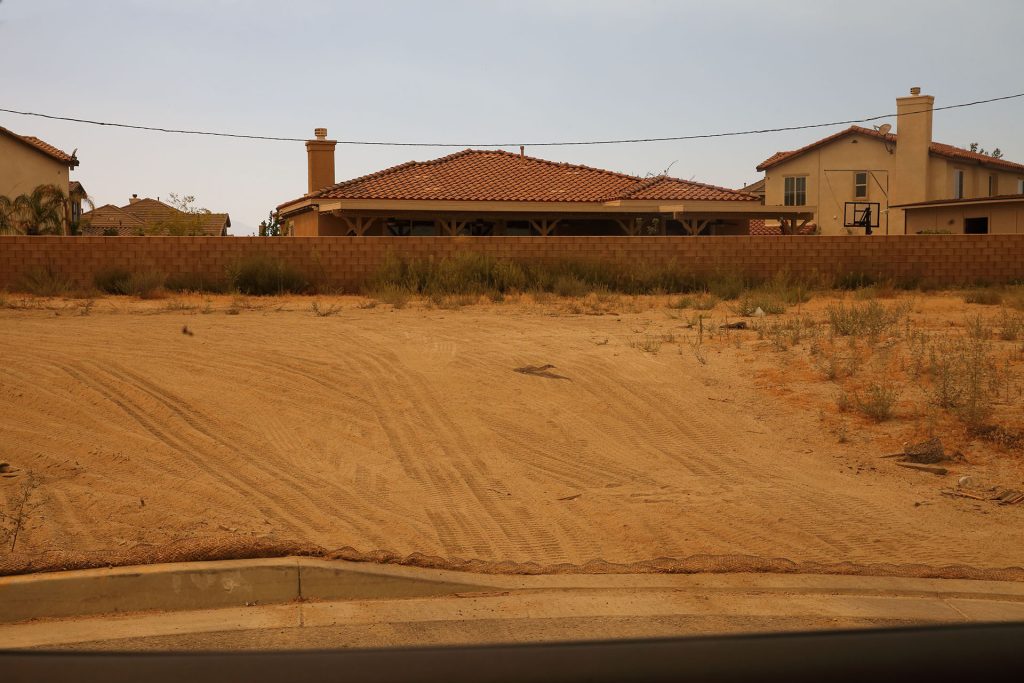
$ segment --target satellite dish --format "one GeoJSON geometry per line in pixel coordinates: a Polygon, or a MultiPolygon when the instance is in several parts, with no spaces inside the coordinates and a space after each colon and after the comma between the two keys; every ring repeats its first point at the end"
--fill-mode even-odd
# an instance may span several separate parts
{"type": "Polygon", "coordinates": [[[875,128],[879,133],[883,135],[887,135],[890,131],[892,127],[892,124],[885,123],[875,128]]]}

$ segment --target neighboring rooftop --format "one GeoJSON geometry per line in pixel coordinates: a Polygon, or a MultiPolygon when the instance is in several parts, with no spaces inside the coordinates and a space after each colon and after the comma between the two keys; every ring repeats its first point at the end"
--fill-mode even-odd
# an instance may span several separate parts
{"type": "Polygon", "coordinates": [[[118,235],[136,235],[145,230],[145,224],[142,220],[119,207],[111,204],[107,204],[96,208],[83,214],[83,224],[81,228],[82,234],[91,235],[101,235],[105,232],[114,231],[118,235]]]}
{"type": "Polygon", "coordinates": [[[410,200],[485,201],[604,202],[620,200],[725,200],[758,201],[754,195],[720,187],[664,176],[645,178],[576,164],[560,163],[504,151],[467,149],[435,160],[409,162],[333,185],[282,205],[286,206],[306,198],[410,200]]]}
{"type": "Polygon", "coordinates": [[[82,234],[101,234],[106,230],[115,229],[118,235],[135,235],[184,216],[192,216],[196,222],[196,227],[203,236],[224,236],[231,224],[228,213],[206,213],[188,214],[158,200],[149,198],[138,199],[134,196],[126,206],[118,207],[110,204],[99,207],[82,215],[83,221],[88,223],[82,234]]]}
{"type": "MultiPolygon", "coordinates": [[[[853,125],[848,128],[814,142],[795,150],[777,152],[757,166],[757,171],[763,171],[782,162],[796,157],[834,141],[850,135],[861,135],[887,142],[893,143],[897,142],[897,135],[892,133],[884,134],[873,129],[853,125]]],[[[931,154],[955,160],[968,161],[1006,170],[1017,171],[1024,171],[1024,165],[1003,159],[942,143],[932,142],[929,149],[931,154]]]]}
{"type": "Polygon", "coordinates": [[[74,155],[70,155],[54,146],[34,136],[20,135],[0,126],[0,134],[9,136],[14,139],[19,141],[56,160],[66,164],[70,167],[73,168],[79,165],[79,161],[74,155]]]}

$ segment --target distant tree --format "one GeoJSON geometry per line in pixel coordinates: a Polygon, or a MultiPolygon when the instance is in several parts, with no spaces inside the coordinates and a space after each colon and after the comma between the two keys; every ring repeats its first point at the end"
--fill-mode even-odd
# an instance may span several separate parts
{"type": "Polygon", "coordinates": [[[167,204],[177,210],[154,220],[146,230],[146,234],[155,235],[192,236],[204,234],[203,228],[207,221],[206,217],[213,212],[209,210],[195,205],[195,197],[190,195],[182,196],[170,192],[167,204]]]}
{"type": "Polygon", "coordinates": [[[997,159],[1002,157],[1003,153],[1000,148],[996,148],[990,153],[985,149],[980,147],[978,142],[972,142],[969,146],[969,151],[991,156],[997,159]]]}
{"type": "Polygon", "coordinates": [[[268,218],[259,224],[259,236],[264,237],[273,237],[284,236],[285,232],[279,216],[276,212],[272,211],[268,213],[268,218]]]}

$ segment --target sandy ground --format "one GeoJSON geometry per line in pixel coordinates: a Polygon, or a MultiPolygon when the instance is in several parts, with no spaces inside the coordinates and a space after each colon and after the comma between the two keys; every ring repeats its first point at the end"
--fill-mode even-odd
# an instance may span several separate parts
{"type": "MultiPolygon", "coordinates": [[[[968,458],[943,477],[902,469],[878,456],[894,451],[919,425],[913,419],[877,427],[857,418],[837,417],[828,387],[808,379],[805,362],[743,331],[705,341],[702,364],[688,342],[694,331],[661,300],[620,299],[603,305],[603,316],[563,302],[514,301],[445,310],[416,303],[400,310],[354,298],[320,298],[321,307],[339,306],[334,316],[314,316],[308,299],[187,298],[145,302],[105,297],[88,306],[80,301],[14,300],[0,311],[0,458],[12,467],[0,482],[0,572],[222,556],[304,547],[319,553],[420,563],[495,571],[608,571],[617,563],[647,569],[796,570],[943,575],[939,567],[963,566],[950,575],[1024,566],[1024,507],[941,495],[962,475],[1022,489],[1021,455],[963,439],[957,445],[968,458]],[[544,375],[516,373],[515,367],[553,365],[544,375]],[[832,430],[840,418],[852,435],[841,443],[832,430]]],[[[921,319],[942,327],[962,314],[962,301],[948,298],[916,303],[921,319]]],[[[803,311],[820,311],[826,302],[815,298],[803,311]]],[[[988,578],[1021,578],[1019,570],[988,578]]]]}

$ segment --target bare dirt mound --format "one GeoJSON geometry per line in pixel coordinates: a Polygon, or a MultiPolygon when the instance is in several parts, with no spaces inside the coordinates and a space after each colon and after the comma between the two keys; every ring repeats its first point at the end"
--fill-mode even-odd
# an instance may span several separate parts
{"type": "Polygon", "coordinates": [[[655,310],[612,316],[557,316],[520,306],[474,307],[457,311],[347,307],[331,318],[310,315],[307,304],[207,315],[181,310],[141,311],[104,299],[86,316],[55,316],[50,311],[0,310],[0,459],[12,463],[13,475],[0,478],[0,573],[180,560],[308,554],[459,569],[521,573],[584,571],[802,571],[1012,579],[1024,564],[1024,505],[978,511],[940,495],[937,485],[918,473],[852,469],[832,439],[795,407],[774,401],[753,379],[748,360],[736,349],[709,349],[705,365],[683,345],[667,343],[656,353],[636,347],[637,333],[668,340],[680,323],[655,310]],[[513,370],[552,365],[563,381],[513,370]]]}

